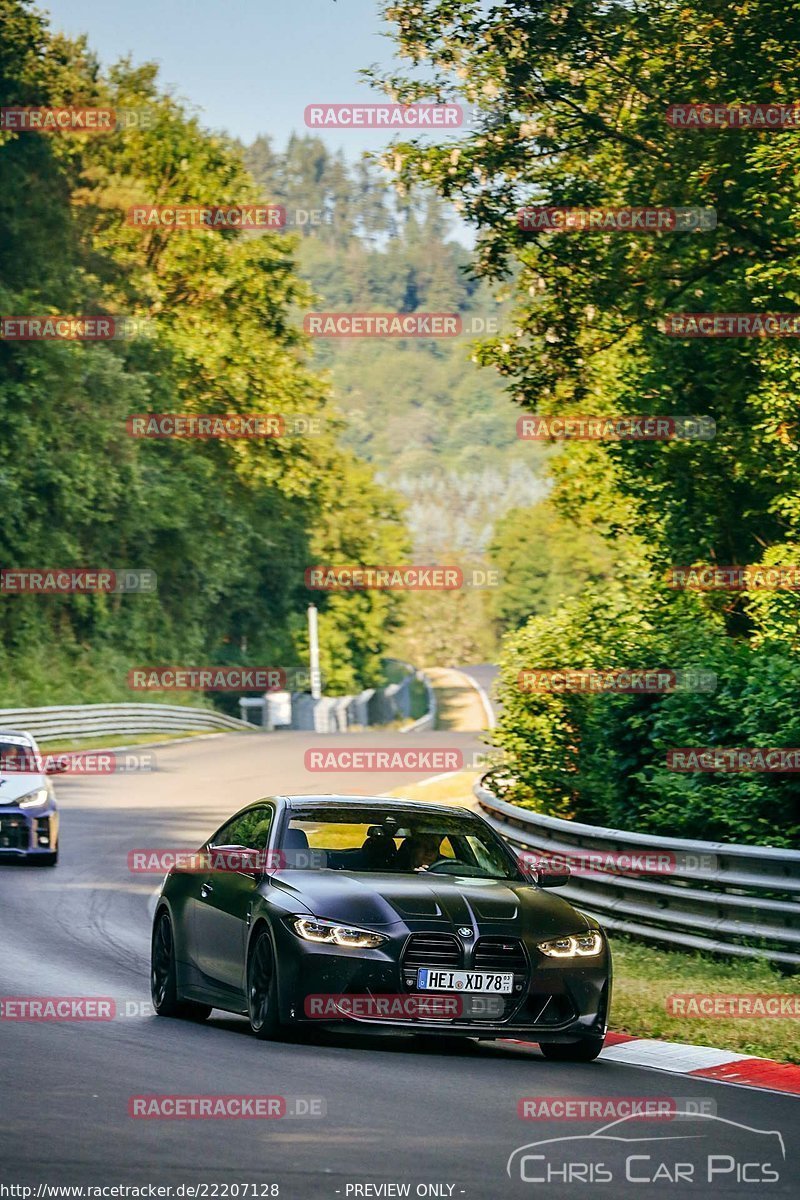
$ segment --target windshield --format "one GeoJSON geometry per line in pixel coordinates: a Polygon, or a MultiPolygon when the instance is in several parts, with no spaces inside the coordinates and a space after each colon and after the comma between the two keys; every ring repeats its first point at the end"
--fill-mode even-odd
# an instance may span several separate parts
{"type": "Polygon", "coordinates": [[[410,811],[387,812],[379,809],[366,812],[363,807],[300,810],[292,814],[282,842],[288,866],[301,868],[417,875],[435,874],[520,881],[524,878],[498,838],[481,824],[461,817],[410,811]]]}
{"type": "Polygon", "coordinates": [[[42,770],[31,745],[0,741],[0,772],[24,772],[37,773],[42,770]]]}

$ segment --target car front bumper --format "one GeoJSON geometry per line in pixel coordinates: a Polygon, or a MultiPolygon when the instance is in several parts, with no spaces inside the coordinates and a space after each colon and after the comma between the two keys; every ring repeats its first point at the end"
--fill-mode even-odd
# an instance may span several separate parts
{"type": "Polygon", "coordinates": [[[483,1038],[520,1037],[557,1042],[604,1035],[607,1027],[611,987],[611,962],[607,944],[596,959],[560,960],[548,958],[528,945],[526,971],[514,974],[515,993],[504,998],[503,1013],[497,1014],[497,997],[481,993],[463,994],[423,991],[408,985],[409,969],[402,964],[402,948],[406,935],[401,935],[384,948],[373,950],[347,949],[303,941],[285,927],[279,932],[278,959],[279,1005],[282,1021],[313,1026],[392,1028],[409,1032],[483,1038]],[[409,1016],[405,1013],[417,1000],[430,1003],[435,996],[444,1002],[445,1016],[409,1016]],[[495,1002],[495,1007],[473,1003],[483,1000],[495,1002]],[[379,1015],[382,1001],[387,1015],[379,1015]]]}
{"type": "Polygon", "coordinates": [[[0,862],[42,857],[54,854],[58,845],[59,820],[57,810],[52,806],[39,811],[30,811],[11,806],[0,807],[0,862]]]}

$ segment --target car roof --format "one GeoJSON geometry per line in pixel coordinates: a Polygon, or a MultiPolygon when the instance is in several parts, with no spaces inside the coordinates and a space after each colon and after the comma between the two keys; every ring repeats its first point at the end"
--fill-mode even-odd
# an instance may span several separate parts
{"type": "Polygon", "coordinates": [[[275,799],[282,799],[288,809],[295,810],[312,805],[319,808],[348,806],[370,808],[379,807],[387,811],[418,812],[427,812],[439,814],[452,813],[467,817],[474,817],[478,815],[465,807],[420,801],[408,798],[396,797],[335,794],[324,794],[320,795],[286,795],[275,799]]]}
{"type": "Polygon", "coordinates": [[[33,745],[33,739],[31,735],[27,733],[19,731],[14,731],[0,728],[0,742],[6,742],[10,744],[33,745]]]}

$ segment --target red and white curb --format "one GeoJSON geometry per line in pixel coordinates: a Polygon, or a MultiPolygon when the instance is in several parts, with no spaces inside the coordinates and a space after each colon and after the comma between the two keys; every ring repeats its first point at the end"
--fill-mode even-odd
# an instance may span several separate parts
{"type": "MultiPolygon", "coordinates": [[[[800,1094],[800,1066],[709,1047],[640,1038],[625,1034],[608,1032],[599,1062],[620,1064],[658,1070],[703,1079],[793,1094],[800,1094]]],[[[537,1047],[537,1043],[519,1039],[501,1039],[512,1044],[537,1047]]]]}
{"type": "Polygon", "coordinates": [[[608,1033],[600,1061],[651,1068],[684,1075],[782,1092],[800,1094],[800,1065],[787,1064],[710,1047],[676,1043],[653,1039],[637,1038],[626,1034],[608,1033]]]}

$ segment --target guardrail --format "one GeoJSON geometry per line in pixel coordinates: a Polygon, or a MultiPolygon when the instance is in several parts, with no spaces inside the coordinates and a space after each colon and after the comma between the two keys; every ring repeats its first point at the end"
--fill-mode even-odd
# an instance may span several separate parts
{"type": "Polygon", "coordinates": [[[594,826],[538,814],[500,799],[481,782],[473,788],[484,817],[515,850],[580,861],[590,854],[610,857],[628,852],[658,854],[668,867],[654,876],[622,874],[592,868],[591,874],[573,873],[562,894],[610,930],[671,946],[742,957],[766,958],[785,967],[800,966],[800,852],[768,847],[757,847],[659,837],[594,826]]]}
{"type": "Polygon", "coordinates": [[[417,670],[414,675],[424,684],[426,692],[428,709],[426,713],[404,729],[403,733],[417,732],[435,729],[437,716],[437,701],[435,691],[423,670],[417,670]]]}
{"type": "Polygon", "coordinates": [[[212,710],[188,706],[143,704],[110,704],[54,706],[35,708],[0,709],[0,728],[28,731],[38,740],[45,741],[63,737],[68,739],[94,736],[117,735],[122,736],[154,732],[252,730],[248,723],[212,710]]]}
{"type": "MultiPolygon", "coordinates": [[[[404,732],[433,726],[435,710],[435,698],[427,680],[409,664],[393,659],[407,671],[402,681],[379,688],[368,688],[356,694],[341,696],[323,696],[316,699],[308,694],[293,694],[290,703],[291,713],[290,720],[292,729],[322,733],[344,733],[355,727],[372,727],[386,725],[396,720],[409,719],[412,708],[411,683],[415,677],[424,679],[429,702],[429,712],[422,718],[406,728],[404,732]]],[[[256,702],[250,702],[252,709],[256,702]]]]}

